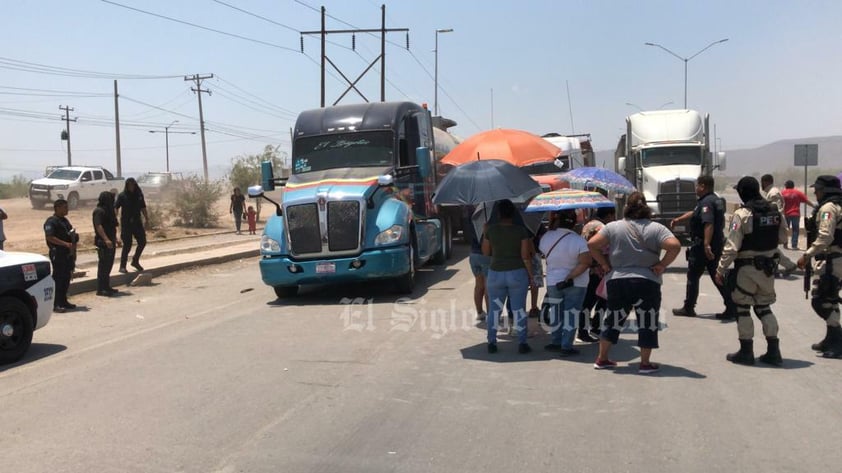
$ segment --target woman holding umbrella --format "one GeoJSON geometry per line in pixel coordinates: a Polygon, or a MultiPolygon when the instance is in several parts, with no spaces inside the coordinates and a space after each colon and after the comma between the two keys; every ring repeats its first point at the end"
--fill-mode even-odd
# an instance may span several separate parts
{"type": "Polygon", "coordinates": [[[547,262],[547,297],[557,315],[552,332],[552,342],[544,348],[549,351],[558,351],[562,357],[577,355],[579,351],[573,348],[577,317],[581,311],[589,278],[588,272],[592,259],[585,239],[573,230],[577,221],[576,211],[571,209],[552,212],[550,216],[549,231],[541,238],[539,247],[547,262]]]}
{"type": "Polygon", "coordinates": [[[491,257],[486,286],[490,305],[490,313],[487,319],[487,331],[488,353],[497,353],[497,332],[501,313],[507,297],[511,304],[511,309],[515,316],[519,341],[518,352],[524,354],[531,352],[531,348],[527,342],[527,316],[525,311],[526,295],[532,283],[532,261],[533,243],[531,235],[525,227],[514,223],[516,208],[509,199],[498,201],[499,222],[488,227],[482,245],[483,254],[491,257]]]}

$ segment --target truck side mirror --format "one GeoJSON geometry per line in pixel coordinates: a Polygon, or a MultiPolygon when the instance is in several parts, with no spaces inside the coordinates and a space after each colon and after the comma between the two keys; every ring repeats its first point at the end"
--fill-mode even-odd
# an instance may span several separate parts
{"type": "Polygon", "coordinates": [[[431,164],[431,153],[429,148],[425,147],[417,147],[416,150],[416,162],[418,166],[419,170],[420,176],[424,179],[428,178],[432,173],[431,164]]]}
{"type": "Polygon", "coordinates": [[[618,158],[617,167],[617,172],[621,174],[625,174],[626,164],[626,157],[620,157],[618,158]]]}
{"type": "Polygon", "coordinates": [[[555,166],[562,170],[567,170],[566,167],[567,167],[565,162],[561,159],[560,158],[556,158],[553,163],[555,166]]]}
{"type": "Polygon", "coordinates": [[[272,161],[262,161],[261,164],[261,175],[262,187],[267,191],[271,191],[275,190],[272,161]]]}
{"type": "Polygon", "coordinates": [[[717,161],[716,168],[717,168],[721,171],[725,171],[726,169],[726,153],[724,152],[717,152],[717,161]]]}

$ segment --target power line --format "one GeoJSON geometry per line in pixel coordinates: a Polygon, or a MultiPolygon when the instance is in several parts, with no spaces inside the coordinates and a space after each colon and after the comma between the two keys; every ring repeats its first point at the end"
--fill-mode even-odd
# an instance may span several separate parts
{"type": "Polygon", "coordinates": [[[297,33],[299,30],[297,29],[273,20],[257,14],[235,6],[220,0],[212,0],[212,1],[243,13],[257,18],[297,33]]]}
{"type": "Polygon", "coordinates": [[[109,0],[99,0],[102,2],[137,12],[163,19],[185,25],[223,35],[267,46],[299,53],[298,50],[273,43],[256,39],[233,33],[223,31],[163,15],[122,4],[109,0]]]}
{"type": "Polygon", "coordinates": [[[14,59],[4,57],[0,57],[0,68],[29,72],[74,77],[109,79],[124,79],[128,80],[141,79],[165,79],[181,77],[177,75],[149,75],[129,74],[109,73],[53,66],[14,59]]]}

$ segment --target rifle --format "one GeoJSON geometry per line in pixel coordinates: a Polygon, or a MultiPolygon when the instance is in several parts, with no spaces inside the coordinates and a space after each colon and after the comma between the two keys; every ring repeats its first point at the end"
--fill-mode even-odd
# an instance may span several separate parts
{"type": "MultiPolygon", "coordinates": [[[[817,238],[817,229],[818,231],[815,215],[811,217],[804,216],[804,222],[807,238],[807,248],[809,249],[817,238]]],[[[809,299],[811,286],[812,272],[811,258],[807,258],[804,273],[803,289],[805,293],[805,299],[809,299]]]]}

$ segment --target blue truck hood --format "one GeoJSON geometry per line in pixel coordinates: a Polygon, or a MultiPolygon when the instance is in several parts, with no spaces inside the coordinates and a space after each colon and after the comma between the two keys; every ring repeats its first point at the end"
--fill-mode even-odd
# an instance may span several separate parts
{"type": "Polygon", "coordinates": [[[328,199],[336,199],[346,196],[368,196],[377,186],[378,177],[389,172],[392,168],[382,168],[369,167],[365,168],[352,168],[336,169],[292,175],[285,186],[283,200],[288,203],[301,199],[311,199],[314,194],[327,194],[328,199]]]}

